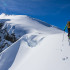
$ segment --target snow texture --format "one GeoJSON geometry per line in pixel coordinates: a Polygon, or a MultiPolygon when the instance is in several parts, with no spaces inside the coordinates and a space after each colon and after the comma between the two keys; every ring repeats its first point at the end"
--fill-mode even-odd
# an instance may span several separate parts
{"type": "Polygon", "coordinates": [[[65,33],[61,30],[56,27],[51,26],[53,25],[46,24],[48,25],[43,25],[43,22],[42,22],[38,20],[38,21],[29,17],[25,15],[9,15],[1,14],[0,17],[2,19],[9,19],[9,21],[6,21],[3,27],[1,28],[3,28],[7,27],[7,31],[10,33],[12,33],[13,30],[18,38],[19,36],[19,39],[10,46],[0,53],[0,70],[70,70],[70,53],[69,55],[70,51],[70,47],[67,35],[67,33],[65,33]]]}

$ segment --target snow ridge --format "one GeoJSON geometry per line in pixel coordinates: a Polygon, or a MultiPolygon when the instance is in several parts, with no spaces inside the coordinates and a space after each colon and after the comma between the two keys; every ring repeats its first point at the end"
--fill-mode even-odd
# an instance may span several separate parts
{"type": "Polygon", "coordinates": [[[4,39],[4,38],[2,33],[1,37],[3,37],[2,39],[6,42],[10,44],[7,48],[7,44],[4,49],[0,54],[0,70],[70,70],[70,58],[69,60],[70,56],[70,48],[67,36],[67,33],[64,34],[64,38],[63,35],[64,32],[63,31],[51,25],[45,23],[41,21],[33,19],[25,15],[8,15],[2,14],[1,16],[0,14],[0,18],[3,18],[0,21],[5,24],[1,27],[1,30],[7,31],[4,33],[6,34],[4,35],[9,36],[4,39]],[[5,19],[11,19],[8,21],[2,22],[5,20],[3,19],[7,20],[5,19]],[[46,26],[44,25],[42,24],[46,24],[46,26]],[[16,41],[13,40],[17,39],[16,40],[16,41]],[[10,41],[11,40],[13,41],[10,41]]]}

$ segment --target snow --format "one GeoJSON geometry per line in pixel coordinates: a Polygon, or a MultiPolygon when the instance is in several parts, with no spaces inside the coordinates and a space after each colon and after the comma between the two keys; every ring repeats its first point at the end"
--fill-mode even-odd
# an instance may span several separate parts
{"type": "Polygon", "coordinates": [[[6,22],[3,27],[3,28],[7,27],[8,32],[11,33],[13,30],[16,34],[18,38],[19,36],[19,39],[10,46],[0,53],[0,70],[70,70],[70,53],[69,55],[70,51],[70,47],[67,35],[67,33],[65,33],[61,30],[56,27],[55,27],[51,25],[50,27],[49,23],[47,26],[43,25],[43,22],[40,21],[40,22],[27,16],[25,15],[8,15],[2,14],[1,13],[0,18],[5,19],[10,19],[10,21],[6,21],[6,22]],[[13,28],[15,25],[15,29],[13,28]]]}
{"type": "MultiPolygon", "coordinates": [[[[26,50],[22,47],[24,46],[20,46],[23,48],[20,48],[16,57],[16,59],[13,64],[11,68],[8,69],[11,70],[21,70],[19,69],[24,70],[22,69],[27,70],[52,70],[50,69],[55,70],[69,70],[70,68],[69,64],[70,66],[70,58],[69,60],[70,56],[69,54],[70,50],[70,47],[68,43],[68,38],[67,40],[66,38],[63,43],[62,41],[62,38],[60,38],[61,35],[61,37],[64,35],[60,34],[54,34],[56,35],[51,35],[44,38],[43,41],[40,42],[36,47],[32,48],[29,49],[31,50],[27,50],[25,51],[26,50]],[[63,47],[62,43],[65,45],[63,47]],[[23,51],[25,54],[24,56],[23,51]],[[62,59],[66,58],[65,59],[65,60],[62,59]],[[54,38],[54,42],[53,40],[54,38]],[[55,42],[56,40],[56,44],[55,42]]],[[[65,37],[67,37],[67,34],[65,34],[65,37]]]]}

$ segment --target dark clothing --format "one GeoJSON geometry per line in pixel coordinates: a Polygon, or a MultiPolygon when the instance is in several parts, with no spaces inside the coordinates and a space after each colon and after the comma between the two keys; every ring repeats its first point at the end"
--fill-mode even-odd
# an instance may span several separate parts
{"type": "Polygon", "coordinates": [[[70,28],[68,28],[68,38],[70,35],[70,28]]]}
{"type": "Polygon", "coordinates": [[[69,28],[70,28],[70,22],[69,20],[66,26],[69,28]]]}

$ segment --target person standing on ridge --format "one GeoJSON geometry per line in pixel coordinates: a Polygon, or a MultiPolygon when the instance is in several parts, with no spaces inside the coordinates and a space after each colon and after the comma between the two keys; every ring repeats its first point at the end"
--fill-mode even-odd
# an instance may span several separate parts
{"type": "Polygon", "coordinates": [[[70,40],[70,21],[68,21],[64,29],[65,32],[66,28],[68,29],[68,37],[70,40]]]}

